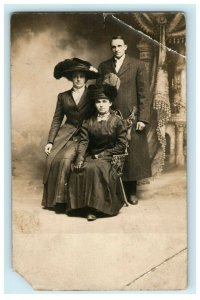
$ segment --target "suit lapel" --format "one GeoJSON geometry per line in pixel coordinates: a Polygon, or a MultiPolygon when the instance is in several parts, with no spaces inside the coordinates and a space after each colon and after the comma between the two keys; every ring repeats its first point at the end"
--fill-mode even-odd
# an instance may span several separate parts
{"type": "Polygon", "coordinates": [[[72,95],[72,90],[74,89],[69,90],[69,92],[67,93],[69,101],[68,99],[69,102],[70,100],[71,105],[75,106],[79,111],[87,102],[87,96],[86,98],[87,92],[87,87],[85,87],[84,93],[82,95],[80,99],[78,104],[77,105],[72,95]]]}
{"type": "Polygon", "coordinates": [[[68,94],[70,102],[73,103],[74,106],[77,106],[75,101],[72,95],[72,90],[74,89],[71,89],[68,94]]]}
{"type": "Polygon", "coordinates": [[[110,63],[110,67],[111,71],[112,72],[116,74],[117,74],[115,69],[114,58],[112,58],[109,63],[110,63]]]}
{"type": "Polygon", "coordinates": [[[82,95],[78,104],[77,105],[77,106],[79,110],[87,103],[87,99],[86,94],[87,96],[87,90],[88,90],[86,86],[84,92],[82,95]]]}
{"type": "Polygon", "coordinates": [[[129,65],[129,59],[126,55],[124,59],[124,60],[117,74],[118,75],[120,76],[121,75],[128,69],[129,65]]]}

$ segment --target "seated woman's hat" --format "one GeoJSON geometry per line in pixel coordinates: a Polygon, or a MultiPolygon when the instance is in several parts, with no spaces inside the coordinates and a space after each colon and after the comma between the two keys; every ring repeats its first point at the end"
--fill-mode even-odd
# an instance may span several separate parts
{"type": "Polygon", "coordinates": [[[112,102],[114,102],[114,101],[117,96],[117,90],[119,89],[120,83],[120,79],[113,73],[108,73],[104,78],[103,82],[100,84],[95,85],[91,85],[88,87],[88,91],[90,99],[96,101],[94,100],[103,99],[108,99],[112,102]]]}
{"type": "Polygon", "coordinates": [[[117,91],[116,87],[108,84],[105,84],[100,86],[98,85],[89,85],[88,87],[88,91],[90,99],[94,101],[100,99],[107,99],[111,101],[112,102],[114,101],[117,95],[117,91]]]}
{"type": "Polygon", "coordinates": [[[71,59],[67,59],[58,63],[55,67],[54,70],[54,77],[57,79],[61,79],[59,78],[64,77],[70,80],[72,80],[72,76],[74,72],[84,72],[86,76],[87,79],[97,79],[100,75],[96,69],[87,61],[82,60],[78,58],[73,58],[71,59]]]}

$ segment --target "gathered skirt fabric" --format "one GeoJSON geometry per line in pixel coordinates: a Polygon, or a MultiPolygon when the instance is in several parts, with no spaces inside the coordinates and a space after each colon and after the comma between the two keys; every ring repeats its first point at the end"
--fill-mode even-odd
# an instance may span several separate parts
{"type": "Polygon", "coordinates": [[[57,153],[52,162],[51,165],[47,181],[44,185],[43,194],[42,204],[44,207],[51,208],[58,204],[62,203],[66,203],[67,199],[67,192],[69,177],[71,169],[71,163],[75,160],[77,145],[77,141],[69,140],[63,148],[57,153]]]}
{"type": "Polygon", "coordinates": [[[67,211],[88,207],[111,216],[117,214],[123,205],[124,203],[122,191],[120,184],[120,179],[118,175],[112,169],[110,160],[100,159],[93,159],[89,156],[85,161],[83,170],[79,173],[71,172],[69,182],[69,197],[67,203],[67,211]]]}

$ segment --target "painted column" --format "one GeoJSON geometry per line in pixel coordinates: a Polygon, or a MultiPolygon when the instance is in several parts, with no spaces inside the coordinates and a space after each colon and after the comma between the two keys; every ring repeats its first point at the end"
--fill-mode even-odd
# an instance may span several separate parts
{"type": "Polygon", "coordinates": [[[166,126],[166,133],[169,135],[170,139],[170,153],[168,163],[171,165],[176,165],[176,128],[174,122],[169,122],[166,126]]]}
{"type": "Polygon", "coordinates": [[[179,166],[184,166],[185,164],[185,158],[183,150],[183,137],[185,125],[185,122],[176,122],[176,165],[179,166]]]}
{"type": "Polygon", "coordinates": [[[182,166],[185,164],[184,147],[184,131],[186,124],[186,72],[185,63],[184,50],[184,46],[183,44],[178,46],[180,55],[177,61],[174,77],[174,88],[175,92],[174,99],[174,103],[177,110],[175,113],[175,117],[176,121],[175,120],[176,130],[176,165],[178,166],[182,166]]]}

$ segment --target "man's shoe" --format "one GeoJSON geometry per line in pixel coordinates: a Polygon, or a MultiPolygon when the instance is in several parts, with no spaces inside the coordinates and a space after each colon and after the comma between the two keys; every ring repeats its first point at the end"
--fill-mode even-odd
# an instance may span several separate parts
{"type": "Polygon", "coordinates": [[[138,199],[136,195],[130,195],[128,201],[129,203],[133,205],[137,205],[138,203],[138,199]]]}
{"type": "Polygon", "coordinates": [[[96,218],[96,215],[92,214],[88,214],[87,217],[88,222],[89,221],[93,221],[96,220],[97,216],[96,218]]]}

